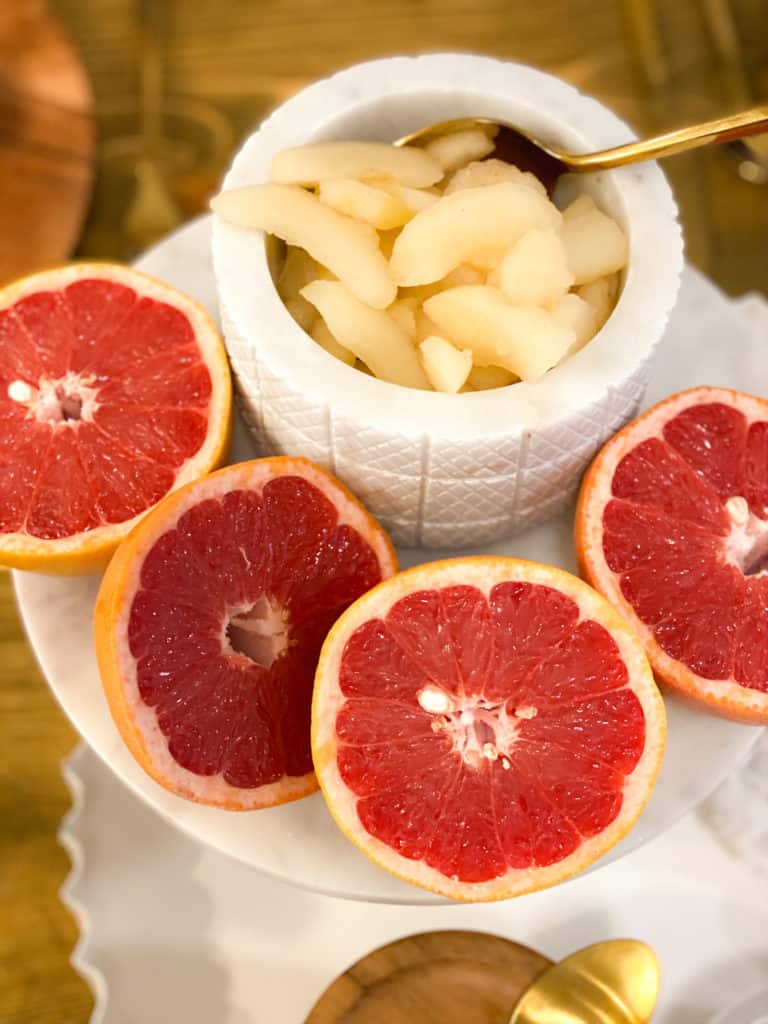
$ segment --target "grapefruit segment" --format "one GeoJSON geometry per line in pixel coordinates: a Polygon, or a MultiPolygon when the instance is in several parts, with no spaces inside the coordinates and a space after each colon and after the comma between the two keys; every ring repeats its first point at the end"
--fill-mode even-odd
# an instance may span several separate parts
{"type": "Polygon", "coordinates": [[[116,723],[134,757],[155,780],[177,794],[193,800],[237,810],[264,807],[299,798],[316,789],[310,746],[310,709],[314,673],[320,648],[333,620],[362,593],[396,571],[395,555],[385,533],[350,493],[324,471],[303,459],[273,458],[231,466],[166,496],[134,529],[111,560],[98,595],[94,625],[96,651],[105,692],[116,723]]]}
{"type": "Polygon", "coordinates": [[[636,507],[648,507],[675,520],[689,521],[714,534],[725,535],[729,530],[730,524],[722,504],[690,465],[668,444],[658,438],[650,438],[639,444],[625,456],[617,467],[612,486],[612,493],[618,499],[623,499],[636,507]]]}
{"type": "Polygon", "coordinates": [[[768,601],[768,401],[727,389],[700,387],[674,396],[658,404],[619,432],[601,451],[583,481],[576,520],[576,545],[585,577],[610,600],[635,628],[661,681],[720,715],[750,722],[768,722],[768,601]]]}
{"type": "Polygon", "coordinates": [[[355,602],[339,619],[325,641],[316,673],[312,721],[312,752],[318,779],[340,828],[374,861],[405,880],[459,900],[498,900],[556,883],[587,866],[615,843],[634,823],[653,786],[663,750],[665,730],[663,706],[641,647],[608,604],[585,584],[561,570],[506,558],[466,558],[420,566],[381,584],[355,602]]]}
{"type": "Polygon", "coordinates": [[[751,578],[746,583],[740,618],[734,640],[734,657],[733,668],[734,678],[749,688],[768,693],[768,578],[757,579],[751,578]]]}
{"type": "Polygon", "coordinates": [[[231,388],[225,352],[215,327],[201,307],[181,293],[126,267],[104,263],[71,265],[33,275],[0,290],[0,564],[60,573],[93,572],[103,568],[117,545],[144,512],[171,490],[211,470],[225,455],[229,435],[231,388]]]}

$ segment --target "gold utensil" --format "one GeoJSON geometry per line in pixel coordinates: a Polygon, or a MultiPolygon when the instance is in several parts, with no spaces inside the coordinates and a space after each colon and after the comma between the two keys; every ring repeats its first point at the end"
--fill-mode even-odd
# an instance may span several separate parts
{"type": "Polygon", "coordinates": [[[568,153],[559,147],[511,125],[483,117],[469,117],[439,122],[410,133],[397,141],[397,145],[425,143],[436,137],[479,126],[496,126],[499,130],[495,138],[495,155],[532,171],[548,186],[564,173],[585,173],[608,169],[635,162],[661,158],[712,143],[721,143],[768,131],[768,105],[762,105],[750,109],[609,149],[585,154],[568,153]]]}
{"type": "Polygon", "coordinates": [[[580,950],[544,971],[526,990],[515,1006],[508,1024],[646,1024],[650,1020],[658,997],[660,972],[657,959],[650,946],[635,940],[612,940],[598,943],[580,950]]]}
{"type": "MultiPolygon", "coordinates": [[[[719,78],[723,93],[733,105],[743,105],[755,99],[751,77],[747,70],[749,66],[739,26],[731,0],[707,0],[702,6],[707,28],[719,61],[719,78]]],[[[734,142],[729,145],[729,149],[736,158],[738,173],[745,181],[760,185],[768,185],[768,134],[745,142],[734,142]]]]}

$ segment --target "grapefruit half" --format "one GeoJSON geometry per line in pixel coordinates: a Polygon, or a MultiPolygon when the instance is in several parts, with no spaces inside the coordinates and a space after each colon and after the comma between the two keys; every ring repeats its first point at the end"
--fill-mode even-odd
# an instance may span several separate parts
{"type": "Polygon", "coordinates": [[[721,388],[699,387],[667,398],[624,428],[601,450],[583,481],[576,519],[576,545],[585,577],[622,613],[641,640],[661,681],[719,715],[747,722],[768,723],[768,400],[721,388]]]}
{"type": "Polygon", "coordinates": [[[373,861],[406,881],[458,900],[497,900],[552,885],[583,869],[613,846],[635,823],[656,781],[665,742],[665,712],[643,649],[610,605],[588,585],[562,570],[510,558],[472,557],[422,565],[383,583],[354,603],[333,627],[323,647],[317,671],[313,704],[312,747],[316,771],[329,807],[341,829],[373,861]]]}
{"type": "Polygon", "coordinates": [[[218,464],[226,452],[230,428],[231,384],[225,351],[213,322],[199,304],[168,286],[120,264],[72,264],[32,275],[0,290],[0,564],[50,573],[90,573],[102,569],[119,542],[144,512],[172,489],[200,476],[218,464]]]}
{"type": "Polygon", "coordinates": [[[301,458],[269,458],[231,466],[173,492],[143,518],[119,548],[108,567],[98,595],[94,623],[95,648],[104,688],[114,720],[132,754],[152,778],[173,792],[190,799],[235,810],[254,809],[294,800],[317,789],[310,752],[310,708],[314,673],[321,644],[338,614],[370,587],[397,571],[396,559],[387,535],[348,491],[321,468],[301,458]]]}

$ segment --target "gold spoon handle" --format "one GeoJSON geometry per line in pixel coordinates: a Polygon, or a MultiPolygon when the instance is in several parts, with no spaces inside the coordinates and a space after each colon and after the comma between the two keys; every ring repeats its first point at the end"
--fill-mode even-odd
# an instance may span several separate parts
{"type": "Polygon", "coordinates": [[[768,105],[763,105],[741,112],[606,150],[584,155],[569,155],[565,160],[573,172],[589,172],[617,167],[626,164],[665,157],[714,142],[720,143],[768,131],[768,105]]]}

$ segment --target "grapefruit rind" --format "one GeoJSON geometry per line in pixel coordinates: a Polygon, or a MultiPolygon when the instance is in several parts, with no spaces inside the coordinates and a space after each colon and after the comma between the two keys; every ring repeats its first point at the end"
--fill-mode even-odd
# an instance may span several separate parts
{"type": "Polygon", "coordinates": [[[190,800],[232,810],[255,810],[296,800],[318,790],[314,771],[298,777],[286,777],[273,784],[245,790],[232,786],[220,776],[200,776],[180,766],[171,755],[153,709],[144,704],[138,689],[134,659],[129,649],[128,625],[133,598],[139,587],[143,560],[161,535],[171,530],[185,511],[207,499],[220,497],[232,490],[261,488],[271,478],[294,473],[309,481],[331,500],[339,513],[339,522],[354,526],[370,543],[384,574],[397,572],[397,559],[391,543],[381,527],[346,488],[309,460],[297,457],[275,457],[234,464],[170,493],[139,521],[112,558],[99,589],[94,615],[94,644],[104,692],[117,728],[135,759],[154,780],[167,789],[190,800]]]}
{"type": "Polygon", "coordinates": [[[341,831],[372,861],[400,879],[456,901],[473,902],[501,900],[546,888],[572,877],[600,858],[629,832],[646,806],[660,769],[666,740],[666,719],[663,701],[640,643],[610,604],[582,580],[560,569],[513,558],[488,556],[451,559],[418,566],[381,583],[355,602],[340,616],[324,642],[317,668],[312,711],[312,749],[316,775],[330,811],[341,831]],[[628,670],[630,685],[640,702],[646,719],[646,745],[636,766],[628,777],[621,809],[616,819],[599,834],[585,840],[576,851],[551,866],[521,870],[512,868],[493,880],[477,883],[455,881],[422,862],[404,857],[363,829],[355,809],[357,797],[345,784],[338,769],[335,723],[345,699],[338,684],[341,660],[347,641],[364,622],[384,616],[399,599],[415,591],[454,585],[476,586],[486,596],[497,583],[521,581],[552,587],[566,594],[578,604],[583,617],[592,618],[605,627],[616,642],[628,670]]]}
{"type": "MultiPolygon", "coordinates": [[[[134,289],[141,295],[169,304],[187,315],[211,379],[211,396],[208,409],[208,430],[202,447],[181,466],[169,493],[225,463],[230,448],[232,389],[227,355],[217,327],[205,308],[192,298],[157,279],[127,266],[108,262],[88,261],[42,270],[11,283],[0,289],[0,311],[8,308],[27,296],[43,290],[59,290],[81,279],[113,280],[134,289]]],[[[98,527],[94,530],[55,540],[37,538],[24,533],[0,533],[0,564],[11,568],[60,575],[86,575],[102,572],[118,545],[143,516],[143,512],[129,520],[98,527]]]]}
{"type": "Polygon", "coordinates": [[[728,719],[748,724],[768,724],[768,694],[741,685],[728,679],[711,680],[701,677],[681,662],[667,655],[657,642],[652,631],[637,615],[622,593],[618,577],[607,565],[602,546],[602,513],[611,495],[611,485],[616,468],[623,457],[645,438],[659,436],[665,424],[691,405],[721,401],[744,412],[751,411],[758,418],[768,420],[768,401],[730,389],[702,386],[678,393],[656,404],[619,431],[601,450],[586,473],[580,490],[575,519],[575,545],[582,575],[631,623],[633,630],[643,645],[653,668],[659,679],[684,699],[728,719]]]}

